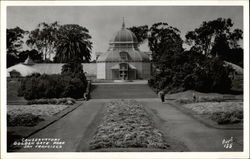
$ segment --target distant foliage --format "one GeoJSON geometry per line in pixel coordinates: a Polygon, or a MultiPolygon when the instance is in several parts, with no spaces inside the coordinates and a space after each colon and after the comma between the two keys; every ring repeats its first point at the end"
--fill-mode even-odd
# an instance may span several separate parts
{"type": "Polygon", "coordinates": [[[38,50],[32,49],[34,50],[27,50],[20,52],[18,56],[19,58],[19,62],[24,62],[28,57],[29,56],[34,62],[38,63],[42,62],[43,58],[42,60],[42,54],[37,51],[38,50]]]}
{"type": "Polygon", "coordinates": [[[186,43],[191,46],[191,50],[199,52],[209,57],[218,57],[222,60],[226,60],[226,61],[234,63],[238,65],[243,66],[243,50],[240,46],[239,43],[243,38],[243,31],[239,29],[236,29],[232,30],[233,26],[233,22],[230,18],[224,19],[226,18],[219,18],[214,20],[208,21],[204,21],[201,25],[201,26],[197,28],[193,31],[189,31],[186,35],[186,43]]]}
{"type": "Polygon", "coordinates": [[[231,88],[231,82],[229,75],[232,70],[231,68],[224,66],[224,60],[233,61],[233,57],[238,57],[234,61],[242,65],[242,56],[241,51],[237,43],[242,37],[242,31],[236,28],[232,33],[229,29],[233,26],[231,19],[225,19],[219,18],[216,20],[207,22],[203,22],[202,26],[186,34],[186,43],[190,45],[191,47],[190,51],[184,51],[182,46],[183,42],[180,36],[180,31],[176,28],[170,26],[166,23],[156,23],[151,26],[149,30],[150,35],[148,39],[150,50],[152,51],[153,61],[153,73],[152,78],[148,81],[149,85],[158,91],[162,89],[170,93],[188,90],[194,90],[204,92],[228,92],[231,88]],[[240,54],[235,54],[237,52],[240,54]]]}
{"type": "Polygon", "coordinates": [[[223,57],[224,60],[235,64],[242,67],[243,69],[244,65],[244,52],[242,48],[233,48],[235,49],[230,49],[223,57]]]}
{"type": "Polygon", "coordinates": [[[45,61],[50,60],[51,56],[54,52],[56,47],[55,46],[57,38],[57,35],[58,29],[60,26],[57,21],[54,22],[49,24],[44,22],[43,23],[39,23],[37,27],[29,33],[29,36],[26,42],[26,43],[30,48],[38,50],[38,52],[42,54],[43,56],[43,60],[45,61]]]}
{"type": "Polygon", "coordinates": [[[23,42],[23,38],[24,36],[27,32],[22,29],[18,27],[10,29],[8,29],[6,31],[6,41],[7,47],[6,45],[7,53],[7,67],[9,67],[14,65],[20,62],[19,59],[18,55],[22,46],[23,42]]]}
{"type": "Polygon", "coordinates": [[[157,62],[162,62],[166,60],[169,56],[170,55],[174,55],[175,53],[179,53],[183,51],[183,46],[182,48],[183,41],[180,36],[180,31],[176,28],[171,26],[166,23],[160,22],[161,23],[156,23],[151,26],[149,30],[150,35],[148,38],[148,43],[149,47],[152,52],[153,61],[156,62],[155,65],[161,64],[157,62]]]}
{"type": "Polygon", "coordinates": [[[149,30],[147,25],[142,25],[144,26],[135,26],[128,28],[130,30],[134,33],[137,38],[139,44],[142,44],[148,37],[148,30],[149,30]]]}
{"type": "Polygon", "coordinates": [[[168,92],[176,92],[184,90],[190,90],[188,89],[204,92],[228,92],[231,87],[231,81],[229,75],[231,68],[225,67],[223,61],[217,58],[210,59],[204,55],[198,53],[193,51],[184,51],[186,52],[178,53],[173,55],[169,55],[166,61],[161,64],[161,68],[157,69],[156,73],[153,76],[149,81],[149,85],[159,90],[164,88],[168,92]]]}

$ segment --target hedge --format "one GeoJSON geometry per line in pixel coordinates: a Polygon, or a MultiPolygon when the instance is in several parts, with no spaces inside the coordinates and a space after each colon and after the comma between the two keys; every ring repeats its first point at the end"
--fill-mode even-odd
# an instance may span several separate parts
{"type": "Polygon", "coordinates": [[[87,82],[85,75],[82,73],[69,74],[55,75],[47,75],[45,74],[41,75],[36,73],[26,77],[22,79],[21,84],[21,85],[18,92],[20,96],[24,96],[25,99],[29,100],[33,99],[48,98],[63,98],[67,97],[76,98],[74,99],[82,98],[85,91],[86,90],[87,82]]]}

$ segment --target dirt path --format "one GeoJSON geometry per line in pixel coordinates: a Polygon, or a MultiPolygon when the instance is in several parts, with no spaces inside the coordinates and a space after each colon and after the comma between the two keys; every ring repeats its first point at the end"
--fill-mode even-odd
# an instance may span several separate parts
{"type": "Polygon", "coordinates": [[[243,151],[243,130],[222,130],[211,128],[206,126],[189,116],[184,114],[171,105],[166,103],[162,104],[158,99],[141,99],[140,102],[147,107],[157,115],[161,120],[160,126],[163,131],[174,139],[178,140],[182,142],[187,146],[190,151],[195,152],[201,152],[201,151],[205,152],[232,151],[243,151]],[[222,142],[223,139],[229,139],[233,136],[233,146],[230,150],[223,147],[222,142]]]}

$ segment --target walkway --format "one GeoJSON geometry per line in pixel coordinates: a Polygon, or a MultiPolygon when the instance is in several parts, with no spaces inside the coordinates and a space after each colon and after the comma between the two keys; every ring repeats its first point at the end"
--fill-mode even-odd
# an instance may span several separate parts
{"type": "Polygon", "coordinates": [[[25,149],[24,148],[19,151],[30,152],[47,152],[45,151],[52,152],[76,152],[77,148],[80,143],[80,142],[84,135],[85,131],[89,130],[90,132],[89,127],[96,118],[98,118],[103,117],[97,113],[100,113],[106,100],[90,100],[92,101],[85,102],[80,106],[76,109],[51,125],[28,138],[58,138],[62,141],[66,142],[65,143],[62,147],[62,149],[43,149],[39,148],[25,149]]]}
{"type": "Polygon", "coordinates": [[[181,112],[173,106],[166,103],[162,104],[158,99],[152,99],[148,100],[142,98],[141,103],[147,107],[152,110],[153,113],[157,115],[161,119],[162,119],[160,124],[163,131],[170,136],[178,140],[183,142],[188,147],[191,152],[197,152],[201,151],[206,152],[211,151],[209,152],[230,151],[243,151],[243,130],[224,130],[212,128],[206,126],[189,116],[181,112]],[[223,147],[222,142],[223,139],[230,139],[232,136],[234,141],[232,149],[227,149],[223,147]]]}
{"type": "MultiPolygon", "coordinates": [[[[98,84],[92,94],[92,99],[84,103],[72,112],[65,116],[61,119],[44,129],[29,138],[58,138],[66,142],[62,149],[49,149],[50,152],[55,151],[67,152],[88,151],[88,142],[91,140],[98,125],[102,121],[104,104],[112,99],[123,98],[128,98],[135,99],[142,103],[152,115],[157,126],[170,138],[186,145],[189,150],[193,152],[205,151],[209,152],[222,151],[242,151],[243,147],[243,130],[221,130],[212,128],[206,126],[167,103],[161,103],[154,92],[145,84],[114,84],[116,85],[108,84],[98,84]],[[233,147],[230,149],[225,149],[222,144],[222,139],[229,139],[233,136],[233,147]]],[[[20,151],[30,151],[35,152],[48,151],[48,149],[23,149],[20,151]]]]}
{"type": "Polygon", "coordinates": [[[143,83],[141,84],[136,83],[138,84],[133,83],[129,84],[128,83],[124,84],[115,83],[111,84],[104,83],[102,84],[94,84],[94,89],[92,93],[91,94],[91,98],[94,99],[122,99],[120,98],[126,99],[145,98],[157,98],[157,96],[151,89],[148,85],[143,83]]]}

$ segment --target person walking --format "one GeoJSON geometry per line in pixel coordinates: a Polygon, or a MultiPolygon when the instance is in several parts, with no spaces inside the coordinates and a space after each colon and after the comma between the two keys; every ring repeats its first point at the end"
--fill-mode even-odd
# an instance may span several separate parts
{"type": "Polygon", "coordinates": [[[165,92],[162,90],[158,92],[158,94],[162,102],[165,102],[165,92]]]}

